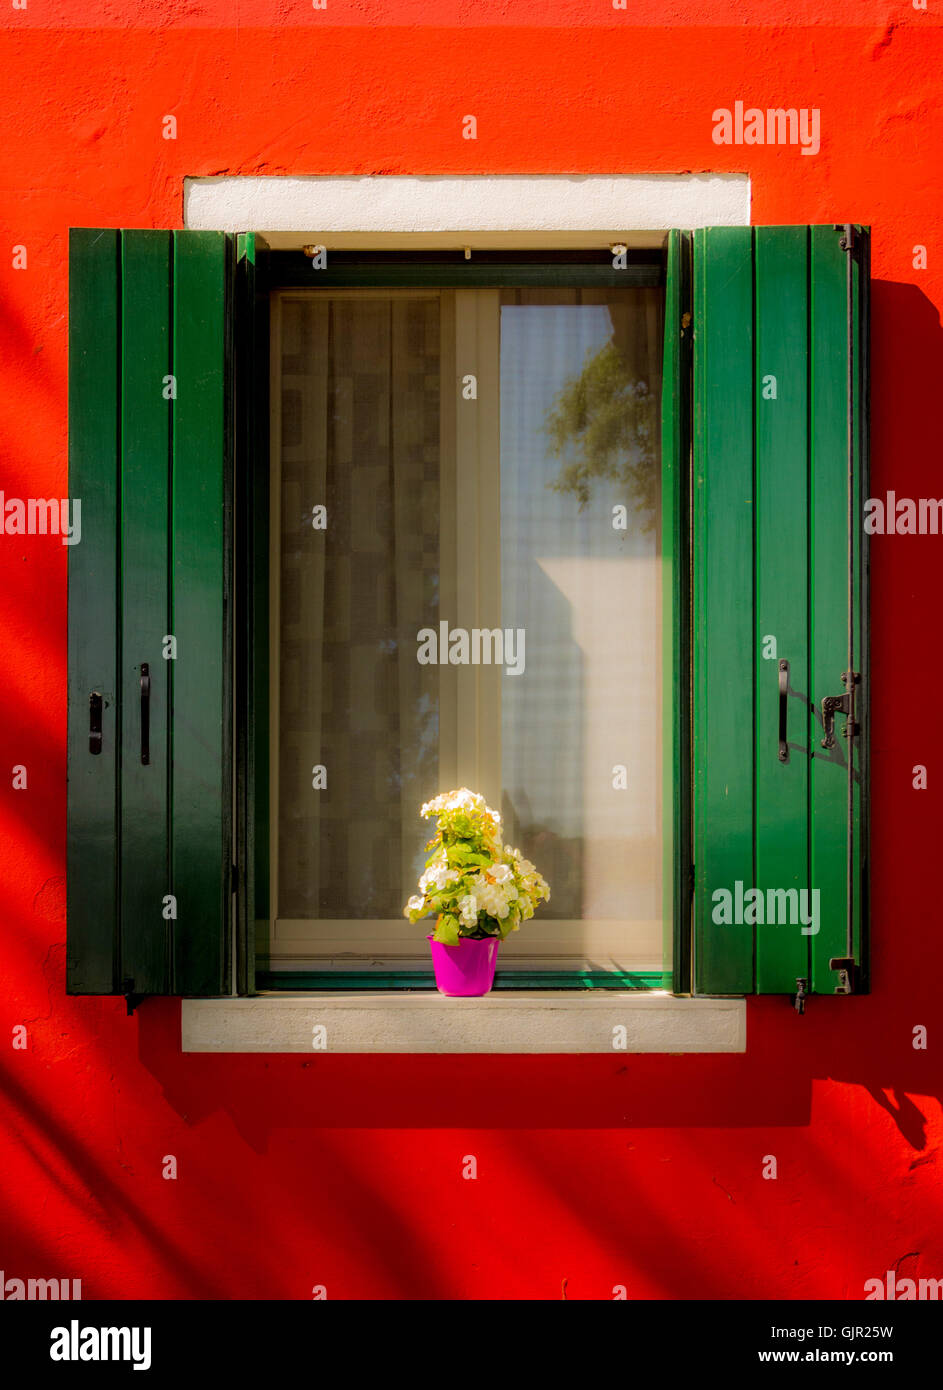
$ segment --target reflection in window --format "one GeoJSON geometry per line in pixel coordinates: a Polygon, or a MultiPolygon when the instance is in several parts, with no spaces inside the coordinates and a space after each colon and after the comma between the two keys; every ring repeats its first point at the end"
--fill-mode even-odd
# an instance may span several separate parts
{"type": "Polygon", "coordinates": [[[501,295],[501,562],[503,625],[527,631],[527,677],[505,676],[502,685],[503,814],[508,838],[539,864],[554,890],[544,917],[660,925],[661,899],[659,428],[662,319],[661,295],[654,288],[619,291],[509,291],[501,295]]]}

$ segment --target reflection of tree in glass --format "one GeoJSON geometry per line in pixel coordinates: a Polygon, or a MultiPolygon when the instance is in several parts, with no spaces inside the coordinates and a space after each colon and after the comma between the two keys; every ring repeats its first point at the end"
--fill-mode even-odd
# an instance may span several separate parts
{"type": "Polygon", "coordinates": [[[608,478],[626,488],[626,503],[634,506],[643,533],[654,529],[656,497],[657,400],[646,381],[633,378],[632,368],[613,337],[602,349],[588,354],[581,372],[562,387],[547,415],[544,426],[554,455],[566,460],[558,477],[547,486],[560,493],[576,495],[581,511],[589,501],[594,478],[608,478]]]}

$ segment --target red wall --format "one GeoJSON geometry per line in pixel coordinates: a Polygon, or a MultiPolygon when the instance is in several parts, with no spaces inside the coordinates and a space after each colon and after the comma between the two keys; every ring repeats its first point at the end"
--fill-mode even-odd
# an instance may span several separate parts
{"type": "MultiPolygon", "coordinates": [[[[896,1266],[901,1276],[943,1276],[940,1185],[943,950],[938,886],[943,737],[937,709],[943,679],[939,623],[940,537],[875,537],[873,556],[873,995],[812,1001],[804,1019],[778,999],[749,1002],[747,1054],[721,1057],[286,1057],[180,1055],[178,1003],[152,1000],[127,1019],[122,1001],[64,997],[66,550],[55,537],[0,537],[0,817],[2,1152],[0,1264],[8,1276],[79,1276],[86,1297],[299,1298],[321,1283],[331,1298],[560,1298],[608,1298],[620,1283],[632,1298],[862,1297],[864,1281],[896,1266]],[[913,790],[912,767],[928,765],[929,789],[913,790]],[[462,1180],[464,1155],[478,1156],[478,1181],[462,1180]],[[12,790],[12,767],[27,765],[28,790],[12,790]],[[11,1047],[13,1026],[28,1025],[28,1049],[11,1047]],[[915,1025],[929,1027],[928,1050],[912,1049],[915,1025]],[[161,1179],[166,1154],[178,1158],[178,1180],[161,1179]],[[760,1177],[768,1154],[778,1157],[778,1180],[760,1177]]],[[[1,486],[8,497],[66,496],[67,228],[71,225],[180,226],[185,174],[748,171],[755,222],[859,221],[873,225],[873,495],[940,496],[943,372],[939,104],[943,5],[812,0],[631,1],[625,14],[605,0],[329,0],[325,13],[300,0],[215,0],[188,4],[30,0],[0,17],[1,486]],[[736,102],[821,107],[822,152],[713,145],[711,112],[736,102]],[[462,115],[478,116],[478,142],[461,139],[462,115]],[[161,119],[176,114],[178,140],[163,140],[161,119]],[[28,269],[10,268],[17,244],[28,246],[28,269]],[[912,268],[916,243],[928,246],[928,269],[912,268]]]]}

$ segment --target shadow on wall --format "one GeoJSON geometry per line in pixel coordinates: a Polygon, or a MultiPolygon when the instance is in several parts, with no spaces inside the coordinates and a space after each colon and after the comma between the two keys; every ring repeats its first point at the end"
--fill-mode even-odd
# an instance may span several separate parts
{"type": "MultiPolygon", "coordinates": [[[[19,1162],[28,1157],[56,1193],[70,1208],[73,1219],[95,1232],[96,1238],[109,1238],[118,1230],[132,1230],[158,1261],[199,1298],[218,1297],[218,1285],[191,1254],[187,1242],[169,1235],[148,1205],[147,1195],[131,1197],[111,1155],[104,1162],[92,1144],[78,1144],[71,1125],[58,1120],[53,1109],[44,1103],[41,1095],[28,1087],[9,1065],[2,1070],[2,1093],[5,1105],[14,1115],[19,1162]]],[[[23,1204],[6,1192],[0,1224],[6,1248],[29,1250],[31,1259],[39,1260],[41,1251],[47,1269],[55,1269],[60,1261],[58,1246],[61,1236],[45,1226],[29,1203],[23,1204]]],[[[103,1074],[100,1084],[109,1084],[103,1074]]]]}
{"type": "Polygon", "coordinates": [[[179,1003],[167,1000],[148,1001],[138,1010],[139,1058],[161,1086],[170,1105],[192,1125],[222,1110],[255,1151],[264,1153],[271,1130],[287,1128],[396,1128],[577,1129],[797,1127],[810,1124],[813,1082],[825,1080],[862,1087],[892,1116],[906,1141],[916,1152],[925,1149],[930,1119],[910,1096],[932,1096],[943,1106],[943,1065],[932,1050],[914,1050],[908,1024],[895,1022],[893,1043],[880,1023],[888,1013],[887,995],[856,998],[814,998],[801,1019],[785,999],[751,1000],[748,1006],[748,1052],[741,1055],[442,1055],[372,1055],[182,1054],[179,1045],[179,1003]]]}

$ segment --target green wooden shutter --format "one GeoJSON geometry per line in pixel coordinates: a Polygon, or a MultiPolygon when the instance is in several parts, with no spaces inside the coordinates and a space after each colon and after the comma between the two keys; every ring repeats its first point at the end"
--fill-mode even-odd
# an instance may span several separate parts
{"type": "Polygon", "coordinates": [[[82,499],[82,540],[69,550],[69,623],[67,988],[73,994],[216,994],[229,992],[232,765],[230,564],[231,542],[230,238],[220,233],[74,229],[70,241],[70,496],[82,499]],[[89,734],[96,698],[102,705],[100,740],[89,734]]]}
{"type": "Polygon", "coordinates": [[[865,989],[867,745],[866,563],[862,522],[866,469],[868,234],[851,228],[852,250],[842,249],[843,228],[800,227],[710,228],[695,233],[693,252],[693,815],[695,988],[700,993],[797,993],[797,980],[809,994],[865,989]],[[845,695],[843,674],[854,669],[857,736],[846,737],[847,718],[837,715],[833,749],[823,748],[823,699],[845,695]],[[805,915],[815,920],[795,923],[793,891],[806,894],[805,915]],[[787,716],[787,756],[780,757],[781,709],[787,716]],[[849,427],[854,451],[849,483],[849,427]]]}

